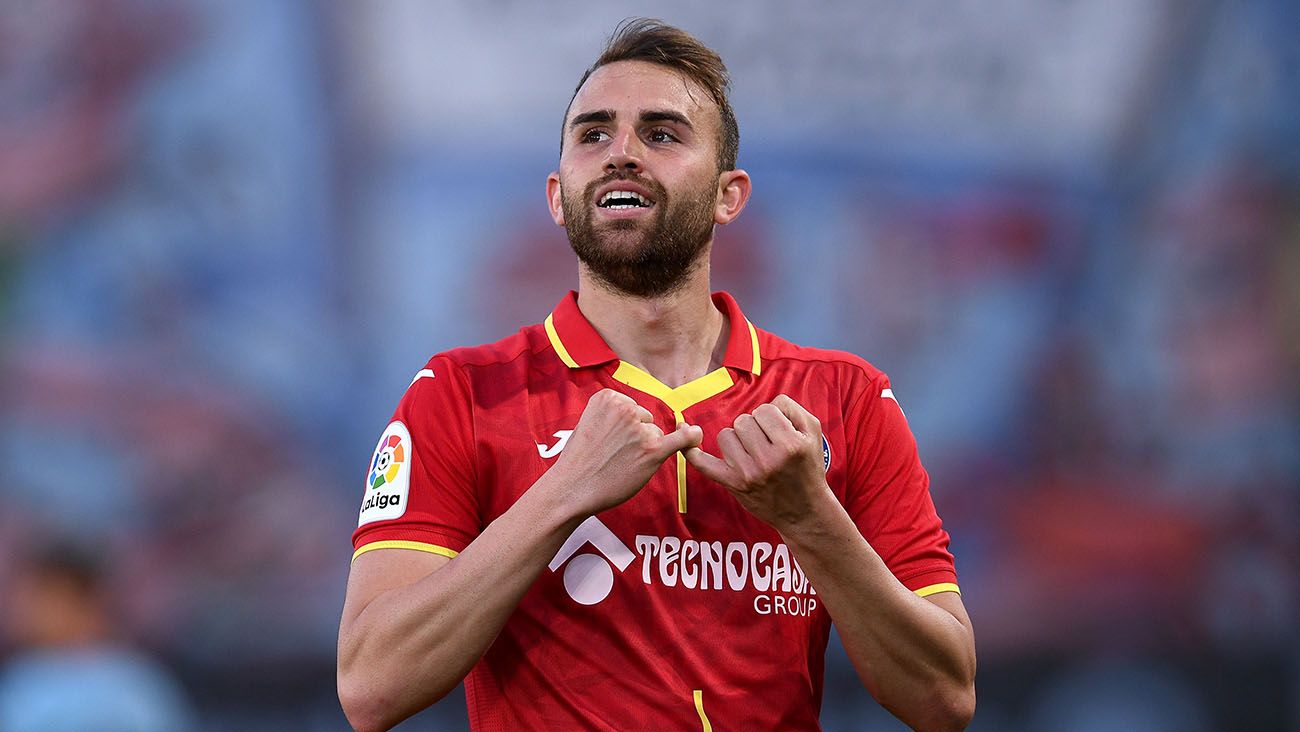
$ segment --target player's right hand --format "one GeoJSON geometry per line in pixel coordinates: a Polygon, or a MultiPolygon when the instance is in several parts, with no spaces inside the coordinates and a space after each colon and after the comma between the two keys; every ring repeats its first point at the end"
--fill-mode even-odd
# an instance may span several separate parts
{"type": "Polygon", "coordinates": [[[610,389],[603,389],[590,398],[562,453],[549,472],[558,478],[559,490],[565,491],[566,501],[578,515],[591,515],[623,503],[639,492],[665,460],[675,453],[700,445],[704,434],[699,426],[681,424],[667,435],[654,423],[652,414],[629,396],[610,389]]]}

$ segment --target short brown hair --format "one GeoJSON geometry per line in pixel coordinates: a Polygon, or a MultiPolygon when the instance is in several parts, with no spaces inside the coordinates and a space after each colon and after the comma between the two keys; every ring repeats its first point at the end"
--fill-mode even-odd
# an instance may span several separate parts
{"type": "MultiPolygon", "coordinates": [[[[633,18],[624,21],[617,26],[598,59],[586,71],[575,88],[570,104],[593,72],[605,65],[621,61],[643,61],[667,67],[678,71],[701,86],[717,104],[721,119],[718,152],[719,171],[736,170],[739,144],[738,124],[728,97],[730,82],[729,74],[720,56],[689,33],[655,19],[633,18]]],[[[569,108],[564,114],[567,121],[569,108]]]]}

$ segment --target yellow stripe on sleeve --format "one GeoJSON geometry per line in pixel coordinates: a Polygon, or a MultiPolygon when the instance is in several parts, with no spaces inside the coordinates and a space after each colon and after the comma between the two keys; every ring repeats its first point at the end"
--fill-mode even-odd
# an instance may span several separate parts
{"type": "Polygon", "coordinates": [[[935,594],[946,592],[953,592],[959,595],[961,594],[960,590],[957,584],[953,583],[941,583],[927,586],[914,591],[919,597],[926,597],[935,594]]]}
{"type": "Polygon", "coordinates": [[[457,551],[441,546],[419,542],[398,540],[389,540],[370,543],[359,548],[354,552],[352,560],[365,553],[379,549],[405,549],[425,552],[453,558],[459,555],[457,551]]]}

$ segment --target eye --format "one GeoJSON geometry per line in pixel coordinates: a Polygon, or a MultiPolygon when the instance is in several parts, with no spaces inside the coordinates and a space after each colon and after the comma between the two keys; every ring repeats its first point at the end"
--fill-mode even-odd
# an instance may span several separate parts
{"type": "Polygon", "coordinates": [[[590,129],[583,133],[580,139],[580,142],[585,143],[590,143],[601,142],[609,137],[607,133],[599,129],[590,129]]]}
{"type": "Polygon", "coordinates": [[[653,128],[647,137],[653,142],[659,143],[676,142],[677,138],[667,128],[653,128]]]}

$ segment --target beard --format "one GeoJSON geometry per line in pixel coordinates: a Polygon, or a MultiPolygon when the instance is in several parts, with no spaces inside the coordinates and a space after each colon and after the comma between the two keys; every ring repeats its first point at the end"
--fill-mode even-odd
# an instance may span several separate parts
{"type": "Polygon", "coordinates": [[[684,191],[680,201],[673,201],[662,186],[634,175],[615,173],[589,183],[580,196],[568,196],[560,189],[567,234],[573,251],[599,284],[619,293],[645,298],[670,294],[683,286],[712,238],[714,199],[713,182],[696,190],[684,191]],[[615,220],[598,226],[595,221],[595,193],[598,188],[614,180],[633,180],[650,192],[655,204],[654,214],[649,221],[615,220]]]}

